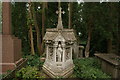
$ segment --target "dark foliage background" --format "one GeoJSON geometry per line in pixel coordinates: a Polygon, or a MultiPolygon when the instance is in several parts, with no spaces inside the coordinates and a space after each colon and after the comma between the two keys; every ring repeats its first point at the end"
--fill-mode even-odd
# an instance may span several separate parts
{"type": "MultiPolygon", "coordinates": [[[[106,53],[107,51],[108,43],[107,43],[110,38],[111,38],[113,47],[114,47],[113,52],[115,51],[115,53],[119,53],[119,45],[120,41],[119,36],[119,31],[120,33],[119,26],[120,26],[118,20],[119,22],[119,14],[120,16],[119,9],[119,3],[83,3],[79,4],[77,3],[73,3],[72,14],[72,27],[76,32],[76,36],[80,42],[79,43],[86,45],[86,43],[88,36],[88,27],[89,17],[92,17],[92,24],[91,22],[92,28],[92,34],[90,44],[90,54],[92,57],[94,53],[97,52],[102,52],[106,53]],[[80,35],[79,36],[79,31],[82,34],[80,35]]],[[[30,54],[30,43],[28,33],[29,27],[28,29],[27,20],[27,13],[28,13],[26,5],[28,4],[26,3],[20,3],[14,2],[16,3],[12,3],[12,26],[13,34],[18,37],[22,40],[22,50],[24,55],[30,54]]],[[[45,11],[45,18],[46,16],[45,23],[45,31],[46,29],[47,28],[55,28],[57,25],[57,16],[56,12],[58,9],[58,3],[53,2],[55,3],[48,2],[47,5],[48,8],[45,11]]],[[[42,32],[42,3],[35,3],[35,9],[37,17],[37,21],[40,31],[40,35],[42,32]],[[40,6],[40,9],[38,9],[38,6],[40,6]]],[[[64,28],[68,28],[68,4],[67,2],[65,3],[61,3],[62,9],[66,12],[62,16],[64,28]]],[[[36,53],[37,53],[36,36],[36,32],[34,28],[33,27],[34,43],[35,43],[34,45],[36,53]]],[[[42,41],[42,37],[40,37],[41,39],[42,41]]]]}

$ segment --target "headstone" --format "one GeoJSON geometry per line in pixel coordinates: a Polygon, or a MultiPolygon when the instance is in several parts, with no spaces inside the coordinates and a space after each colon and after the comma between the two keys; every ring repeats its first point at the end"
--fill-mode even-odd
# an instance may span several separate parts
{"type": "Polygon", "coordinates": [[[11,15],[10,2],[3,2],[2,5],[2,34],[0,34],[0,40],[2,40],[0,44],[1,45],[0,49],[1,47],[2,51],[0,54],[1,56],[2,54],[2,63],[0,63],[0,66],[2,66],[2,71],[0,73],[4,73],[3,74],[7,72],[7,70],[12,70],[16,68],[22,61],[23,59],[21,57],[21,40],[16,37],[14,37],[11,33],[11,15]]]}
{"type": "Polygon", "coordinates": [[[48,29],[47,28],[46,33],[43,39],[44,39],[45,43],[46,50],[45,54],[46,52],[46,59],[44,64],[43,67],[44,73],[45,71],[47,75],[48,74],[49,76],[53,78],[58,77],[65,77],[65,78],[71,75],[73,71],[74,66],[72,58],[73,45],[76,40],[74,33],[74,30],[72,29],[64,29],[62,23],[61,13],[65,13],[61,11],[61,7],[59,7],[59,11],[56,12],[59,13],[58,22],[57,28],[48,29]]]}
{"type": "Polygon", "coordinates": [[[80,45],[79,45],[76,41],[73,46],[74,58],[83,58],[84,52],[83,54],[84,46],[80,45]]]}

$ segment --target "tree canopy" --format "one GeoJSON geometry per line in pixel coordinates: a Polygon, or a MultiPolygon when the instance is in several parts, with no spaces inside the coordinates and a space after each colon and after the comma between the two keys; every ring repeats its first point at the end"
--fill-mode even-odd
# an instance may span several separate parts
{"type": "MultiPolygon", "coordinates": [[[[88,43],[88,51],[89,51],[91,56],[96,52],[105,52],[103,53],[112,52],[119,53],[119,48],[118,46],[120,45],[119,40],[119,28],[120,26],[118,20],[119,22],[119,8],[119,3],[113,3],[115,2],[107,3],[109,2],[103,3],[98,3],[100,2],[94,3],[96,2],[88,3],[87,2],[78,4],[77,2],[73,2],[72,4],[71,13],[73,13],[69,16],[69,5],[68,7],[69,2],[62,2],[61,4],[62,10],[66,11],[64,12],[66,13],[62,15],[63,24],[64,28],[68,28],[69,22],[69,17],[72,17],[71,18],[71,28],[72,28],[76,31],[76,35],[79,44],[87,45],[88,43]]],[[[21,39],[22,39],[23,52],[27,52],[29,54],[31,49],[29,35],[29,29],[28,24],[30,21],[33,25],[32,24],[33,39],[35,50],[35,52],[39,54],[38,51],[37,45],[39,42],[40,40],[40,45],[42,45],[44,47],[43,37],[46,30],[46,28],[55,28],[57,25],[58,16],[56,13],[56,12],[58,9],[58,3],[54,2],[55,3],[47,2],[41,3],[43,2],[32,3],[32,11],[31,15],[34,16],[30,19],[28,18],[29,12],[28,14],[29,10],[28,8],[30,4],[21,2],[23,3],[14,2],[16,3],[12,3],[12,26],[13,34],[21,39]],[[36,25],[38,26],[39,32],[36,29],[36,25]],[[39,33],[38,37],[40,38],[37,38],[37,33],[39,33]],[[35,17],[36,15],[36,19],[35,17]]],[[[42,49],[45,49],[41,47],[39,47],[42,49]]]]}

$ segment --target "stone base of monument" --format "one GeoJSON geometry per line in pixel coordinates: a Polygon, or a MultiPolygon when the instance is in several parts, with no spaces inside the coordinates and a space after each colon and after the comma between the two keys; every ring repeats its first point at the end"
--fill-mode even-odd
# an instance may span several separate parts
{"type": "Polygon", "coordinates": [[[19,60],[14,63],[0,63],[1,68],[2,66],[2,72],[1,70],[0,74],[6,74],[8,70],[12,70],[19,66],[24,60],[25,59],[21,58],[19,60]]]}
{"type": "Polygon", "coordinates": [[[45,64],[44,64],[42,68],[44,69],[42,70],[52,78],[63,77],[64,78],[68,78],[73,72],[74,64],[71,64],[65,67],[66,68],[61,67],[57,66],[59,67],[52,66],[51,68],[51,65],[45,64]]]}
{"type": "Polygon", "coordinates": [[[10,35],[0,35],[0,40],[1,44],[0,45],[2,46],[0,46],[2,50],[2,52],[0,53],[2,56],[2,61],[0,63],[1,68],[2,66],[2,71],[0,73],[4,74],[5,73],[9,70],[11,70],[15,69],[18,65],[22,63],[23,60],[21,56],[21,40],[14,36],[10,35]]]}

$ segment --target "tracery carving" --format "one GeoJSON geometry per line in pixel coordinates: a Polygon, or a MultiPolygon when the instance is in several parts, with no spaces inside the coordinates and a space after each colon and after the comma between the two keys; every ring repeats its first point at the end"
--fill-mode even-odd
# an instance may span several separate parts
{"type": "Polygon", "coordinates": [[[70,47],[67,47],[65,53],[65,59],[66,61],[70,59],[70,47]]]}
{"type": "Polygon", "coordinates": [[[49,47],[48,50],[48,58],[49,60],[53,60],[53,47],[49,47]]]}

